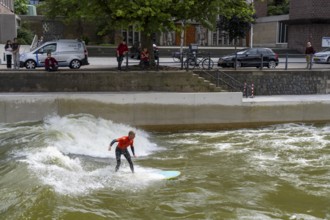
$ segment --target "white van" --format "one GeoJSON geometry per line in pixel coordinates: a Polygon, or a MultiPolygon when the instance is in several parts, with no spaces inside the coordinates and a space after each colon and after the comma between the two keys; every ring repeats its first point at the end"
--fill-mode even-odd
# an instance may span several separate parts
{"type": "Polygon", "coordinates": [[[52,57],[53,57],[57,60],[60,67],[69,67],[72,69],[79,69],[83,65],[88,65],[88,53],[85,45],[83,41],[75,40],[59,40],[53,41],[46,42],[32,51],[30,52],[20,54],[20,66],[29,69],[34,69],[37,67],[45,67],[45,60],[47,57],[47,53],[51,52],[52,57]]]}

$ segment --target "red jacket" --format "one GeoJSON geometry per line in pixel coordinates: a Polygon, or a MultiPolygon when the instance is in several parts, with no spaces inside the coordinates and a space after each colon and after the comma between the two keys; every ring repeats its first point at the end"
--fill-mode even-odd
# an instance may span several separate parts
{"type": "Polygon", "coordinates": [[[45,68],[48,69],[51,67],[53,67],[56,65],[54,64],[58,65],[58,63],[55,58],[52,57],[48,58],[48,56],[45,60],[45,68]]]}
{"type": "Polygon", "coordinates": [[[149,61],[149,52],[147,51],[142,51],[141,54],[141,60],[147,62],[149,61]]]}
{"type": "Polygon", "coordinates": [[[127,44],[120,43],[118,47],[117,48],[117,56],[120,55],[118,56],[123,56],[124,53],[129,51],[128,50],[127,44]]]}

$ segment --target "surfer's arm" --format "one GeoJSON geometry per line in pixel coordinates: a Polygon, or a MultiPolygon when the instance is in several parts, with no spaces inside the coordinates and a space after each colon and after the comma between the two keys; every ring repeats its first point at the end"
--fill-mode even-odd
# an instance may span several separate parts
{"type": "Polygon", "coordinates": [[[135,146],[131,145],[131,150],[133,154],[134,157],[136,157],[134,149],[134,147],[135,146]]]}
{"type": "Polygon", "coordinates": [[[109,150],[110,151],[111,150],[111,146],[115,143],[118,142],[117,139],[115,139],[110,143],[108,151],[109,150]]]}

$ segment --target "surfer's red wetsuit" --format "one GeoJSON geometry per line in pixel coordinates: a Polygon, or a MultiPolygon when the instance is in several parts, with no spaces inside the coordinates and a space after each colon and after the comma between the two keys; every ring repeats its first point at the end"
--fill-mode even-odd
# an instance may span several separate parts
{"type": "Polygon", "coordinates": [[[124,155],[126,159],[129,163],[131,171],[134,173],[134,167],[132,162],[131,157],[127,149],[130,145],[133,155],[135,156],[134,148],[133,143],[134,142],[133,140],[135,137],[135,133],[131,131],[130,131],[128,136],[124,136],[113,140],[110,145],[109,150],[111,150],[111,146],[116,142],[118,142],[118,144],[115,151],[116,153],[116,157],[117,163],[115,171],[117,172],[119,168],[121,163],[121,159],[120,159],[122,154],[124,155]]]}
{"type": "Polygon", "coordinates": [[[129,136],[124,136],[122,137],[117,139],[118,144],[117,147],[123,150],[130,146],[133,147],[134,150],[133,143],[133,139],[130,139],[129,136]]]}

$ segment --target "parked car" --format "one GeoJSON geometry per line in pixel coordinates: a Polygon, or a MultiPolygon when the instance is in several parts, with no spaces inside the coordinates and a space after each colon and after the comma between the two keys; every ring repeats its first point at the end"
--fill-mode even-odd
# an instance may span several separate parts
{"type": "Polygon", "coordinates": [[[46,42],[40,46],[30,52],[20,54],[20,66],[29,69],[34,69],[37,67],[45,67],[45,61],[48,52],[51,52],[52,57],[53,57],[57,60],[60,67],[69,67],[72,69],[79,69],[83,65],[88,65],[88,53],[84,42],[77,40],[59,40],[53,41],[46,42]]]}
{"type": "Polygon", "coordinates": [[[220,66],[224,68],[229,67],[235,67],[235,63],[236,63],[236,67],[255,67],[259,68],[262,64],[264,66],[262,67],[275,68],[278,64],[279,62],[278,55],[272,50],[268,48],[250,48],[242,50],[241,50],[236,53],[231,54],[231,55],[220,57],[218,61],[218,66],[220,66]],[[263,57],[262,61],[261,57],[263,57]]]}
{"type": "Polygon", "coordinates": [[[322,51],[318,52],[314,54],[314,58],[313,59],[315,63],[329,63],[330,65],[330,48],[327,48],[322,51]]]}

